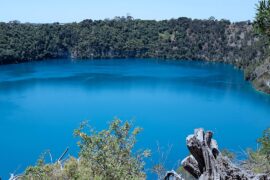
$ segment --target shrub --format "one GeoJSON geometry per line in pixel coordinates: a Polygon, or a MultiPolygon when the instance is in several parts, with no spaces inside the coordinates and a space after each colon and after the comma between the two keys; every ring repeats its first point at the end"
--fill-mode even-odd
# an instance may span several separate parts
{"type": "Polygon", "coordinates": [[[136,137],[141,130],[139,127],[132,130],[132,125],[128,122],[122,123],[119,119],[115,119],[110,125],[108,129],[98,132],[95,131],[86,124],[88,123],[83,123],[80,128],[74,131],[75,136],[81,138],[78,144],[80,148],[79,158],[69,157],[63,164],[63,168],[60,163],[45,164],[44,159],[44,155],[39,159],[37,165],[35,166],[28,167],[25,173],[20,179],[97,179],[111,179],[109,180],[118,179],[116,180],[125,179],[145,179],[146,175],[144,171],[144,158],[150,156],[150,151],[148,150],[133,153],[133,150],[136,143],[136,137]],[[89,128],[91,132],[88,132],[89,128]]]}

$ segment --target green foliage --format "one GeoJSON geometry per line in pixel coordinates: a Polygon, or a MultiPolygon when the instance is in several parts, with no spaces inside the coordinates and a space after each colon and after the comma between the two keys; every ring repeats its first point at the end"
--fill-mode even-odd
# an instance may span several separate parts
{"type": "Polygon", "coordinates": [[[35,166],[27,168],[25,174],[21,179],[98,179],[138,179],[145,179],[146,177],[144,170],[144,158],[149,157],[151,153],[147,150],[135,153],[132,152],[136,143],[136,137],[141,130],[139,127],[132,130],[132,125],[128,122],[123,123],[117,119],[110,124],[109,129],[97,132],[90,128],[90,134],[86,133],[88,125],[84,122],[79,129],[75,130],[74,134],[80,138],[79,145],[80,149],[79,158],[69,157],[64,164],[62,168],[59,163],[45,164],[44,162],[44,158],[41,158],[35,166]]]}
{"type": "Polygon", "coordinates": [[[143,58],[163,58],[221,60],[232,61],[237,60],[239,62],[239,56],[247,61],[254,57],[256,51],[246,45],[248,40],[252,40],[253,36],[247,29],[249,28],[248,22],[231,24],[230,21],[224,20],[219,21],[211,19],[207,20],[194,20],[187,18],[182,18],[160,21],[135,19],[128,17],[118,17],[108,20],[85,20],[79,23],[59,24],[60,23],[48,24],[23,24],[18,22],[0,23],[0,64],[15,63],[26,61],[42,59],[69,57],[77,59],[106,58],[130,58],[134,57],[143,58]],[[231,46],[230,43],[237,43],[236,41],[242,42],[243,46],[231,46]],[[245,33],[246,39],[240,39],[241,32],[245,33]],[[229,56],[229,52],[237,54],[237,56],[229,56]],[[235,30],[230,33],[231,28],[235,30]]]}
{"type": "Polygon", "coordinates": [[[223,149],[221,152],[222,155],[227,157],[231,160],[234,160],[235,158],[235,154],[227,149],[223,149]]]}
{"type": "Polygon", "coordinates": [[[114,120],[111,124],[108,130],[104,130],[100,132],[96,132],[92,130],[90,136],[83,132],[84,125],[79,129],[75,131],[75,135],[80,137],[81,139],[79,146],[81,148],[80,157],[86,167],[90,170],[95,177],[96,175],[105,177],[109,179],[120,179],[122,176],[128,179],[141,178],[145,177],[143,170],[144,165],[143,158],[149,156],[149,151],[144,151],[133,156],[132,151],[136,142],[136,138],[137,134],[142,130],[136,127],[131,133],[131,127],[130,123],[126,122],[122,125],[120,120],[114,120]]]}
{"type": "Polygon", "coordinates": [[[246,162],[244,163],[244,167],[251,170],[256,173],[263,173],[270,174],[270,127],[263,132],[263,134],[261,138],[258,138],[257,142],[259,143],[259,148],[255,151],[248,149],[247,154],[248,154],[248,158],[246,162]]]}
{"type": "Polygon", "coordinates": [[[257,11],[255,21],[254,23],[255,27],[258,31],[259,32],[267,35],[270,36],[270,1],[268,0],[261,0],[257,6],[257,11]]]}
{"type": "Polygon", "coordinates": [[[248,169],[256,173],[264,173],[269,174],[270,172],[270,162],[266,154],[264,154],[258,151],[254,151],[250,149],[247,151],[248,157],[248,159],[243,166],[247,169],[248,169]]]}
{"type": "Polygon", "coordinates": [[[259,148],[260,153],[265,154],[269,160],[270,162],[270,128],[266,129],[263,133],[263,136],[257,140],[260,145],[260,150],[259,148]]]}

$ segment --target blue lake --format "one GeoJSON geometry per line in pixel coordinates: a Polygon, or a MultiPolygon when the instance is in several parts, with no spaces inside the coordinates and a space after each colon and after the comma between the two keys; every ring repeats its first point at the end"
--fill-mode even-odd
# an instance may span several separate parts
{"type": "Polygon", "coordinates": [[[111,120],[115,117],[125,120],[132,120],[134,125],[144,128],[138,139],[138,144],[136,148],[150,148],[154,155],[148,164],[158,161],[157,144],[165,151],[172,147],[167,157],[166,164],[168,169],[176,168],[178,164],[188,153],[185,143],[186,136],[192,133],[194,128],[201,127],[212,130],[221,148],[226,148],[240,153],[248,147],[256,148],[256,140],[261,134],[263,130],[270,126],[270,96],[258,92],[252,88],[251,84],[243,80],[243,73],[232,66],[220,63],[208,63],[200,61],[186,61],[143,59],[127,59],[123,60],[86,60],[82,61],[60,60],[52,60],[14,65],[0,65],[0,176],[6,178],[13,172],[21,173],[27,165],[34,165],[40,154],[49,148],[55,161],[67,147],[70,147],[69,154],[77,156],[76,140],[73,136],[73,130],[79,126],[80,122],[88,120],[90,124],[98,130],[106,128],[111,120]]]}

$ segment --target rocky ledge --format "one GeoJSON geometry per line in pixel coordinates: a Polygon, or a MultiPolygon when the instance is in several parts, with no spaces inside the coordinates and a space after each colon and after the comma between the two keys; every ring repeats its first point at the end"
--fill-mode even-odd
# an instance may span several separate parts
{"type": "Polygon", "coordinates": [[[255,68],[254,73],[253,71],[252,79],[251,79],[255,88],[259,90],[269,94],[270,92],[270,58],[267,58],[262,64],[255,68]]]}

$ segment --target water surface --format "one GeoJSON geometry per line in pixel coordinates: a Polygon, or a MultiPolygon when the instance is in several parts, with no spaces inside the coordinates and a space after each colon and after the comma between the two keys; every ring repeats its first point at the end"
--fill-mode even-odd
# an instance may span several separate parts
{"type": "Polygon", "coordinates": [[[201,127],[213,130],[220,147],[240,152],[247,147],[256,147],[256,139],[270,124],[270,97],[264,94],[256,92],[248,82],[244,81],[242,72],[229,65],[218,63],[209,63],[199,61],[149,60],[129,59],[125,60],[90,60],[84,61],[52,60],[14,65],[0,66],[0,173],[1,177],[8,177],[8,173],[21,173],[27,165],[34,165],[40,154],[49,148],[55,161],[67,147],[71,148],[70,154],[77,155],[76,140],[73,136],[73,131],[83,120],[87,120],[98,130],[105,128],[114,117],[118,117],[124,120],[133,120],[134,124],[143,128],[143,132],[138,138],[138,149],[143,147],[152,149],[153,155],[153,161],[157,162],[157,143],[165,152],[171,144],[172,148],[166,161],[168,169],[177,167],[178,161],[188,154],[185,145],[185,137],[192,132],[194,128],[201,127]]]}

